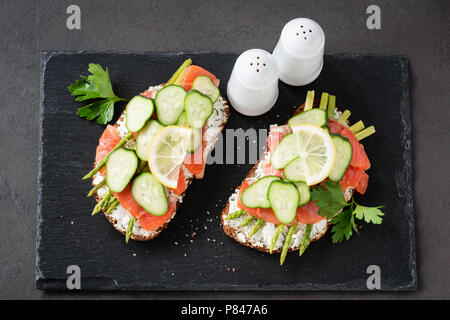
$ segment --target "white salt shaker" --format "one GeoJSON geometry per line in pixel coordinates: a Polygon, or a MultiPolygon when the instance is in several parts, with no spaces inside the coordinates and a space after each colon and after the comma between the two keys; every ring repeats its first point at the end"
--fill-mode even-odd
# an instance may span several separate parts
{"type": "Polygon", "coordinates": [[[297,86],[302,86],[310,83],[316,79],[322,70],[325,40],[325,36],[323,31],[319,24],[312,20],[307,18],[297,18],[287,23],[284,27],[278,42],[273,52],[273,55],[278,64],[280,80],[290,85],[297,86]]]}
{"type": "Polygon", "coordinates": [[[260,115],[270,110],[275,103],[278,97],[278,68],[276,62],[270,53],[261,49],[251,49],[242,53],[236,61],[227,85],[227,92],[228,98],[232,106],[239,112],[245,115],[252,116],[260,115]]]}

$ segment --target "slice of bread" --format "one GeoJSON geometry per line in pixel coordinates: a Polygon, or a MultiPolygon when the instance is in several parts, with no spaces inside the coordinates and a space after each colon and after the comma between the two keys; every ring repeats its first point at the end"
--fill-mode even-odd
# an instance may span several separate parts
{"type": "MultiPolygon", "coordinates": [[[[227,215],[237,210],[236,203],[239,192],[238,187],[227,202],[226,206],[221,213],[221,221],[224,232],[230,237],[241,244],[263,252],[270,252],[270,243],[276,227],[274,224],[266,222],[251,238],[249,235],[253,227],[253,224],[243,227],[239,226],[246,216],[231,220],[225,220],[227,215]]],[[[327,231],[331,221],[323,220],[314,224],[310,235],[311,242],[319,240],[327,231]]],[[[288,251],[299,250],[306,225],[298,223],[296,231],[292,237],[288,251]]],[[[273,252],[277,253],[281,252],[282,247],[289,228],[285,226],[283,230],[280,234],[274,248],[273,252]]],[[[266,158],[268,154],[267,150],[244,179],[251,178],[258,174],[258,168],[262,160],[266,158]]],[[[344,191],[347,200],[351,199],[354,191],[351,187],[344,191]]],[[[303,111],[304,105],[302,105],[294,112],[293,116],[303,111]]],[[[320,100],[314,100],[314,107],[318,107],[320,100]]],[[[335,118],[339,117],[340,113],[336,108],[335,118]]]]}
{"type": "MultiPolygon", "coordinates": [[[[219,138],[221,132],[224,128],[228,120],[230,113],[229,107],[226,100],[221,97],[220,96],[214,105],[213,113],[207,123],[207,131],[205,132],[207,139],[207,143],[204,150],[204,159],[214,147],[215,144],[219,138]]],[[[131,239],[138,241],[148,241],[158,236],[163,231],[174,216],[182,201],[185,194],[178,196],[171,193],[171,196],[176,197],[176,209],[171,219],[157,229],[152,231],[147,231],[142,228],[138,221],[135,222],[131,236],[131,239]]],[[[109,222],[113,225],[115,229],[125,235],[128,227],[128,223],[132,217],[130,213],[124,209],[120,204],[118,207],[109,214],[105,216],[109,222]]],[[[125,119],[126,115],[124,111],[117,122],[113,125],[118,129],[120,135],[124,137],[127,133],[127,130],[125,126],[125,119]]],[[[105,185],[96,192],[94,196],[97,202],[100,200],[107,191],[107,187],[105,185]]],[[[183,167],[186,179],[186,188],[190,185],[195,178],[183,167]]],[[[100,174],[96,174],[93,178],[93,185],[95,185],[103,179],[100,174]]],[[[135,139],[131,139],[127,144],[133,144],[135,139]]],[[[161,85],[153,88],[160,88],[163,86],[161,85]]]]}

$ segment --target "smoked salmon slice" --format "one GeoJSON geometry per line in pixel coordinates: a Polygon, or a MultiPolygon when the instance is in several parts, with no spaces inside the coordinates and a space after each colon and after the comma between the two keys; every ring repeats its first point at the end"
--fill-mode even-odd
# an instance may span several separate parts
{"type": "Polygon", "coordinates": [[[186,68],[186,69],[184,74],[181,80],[180,84],[186,91],[190,91],[192,87],[194,81],[196,77],[201,76],[208,76],[214,84],[218,87],[220,82],[220,80],[216,78],[213,74],[206,70],[196,65],[191,65],[186,68]]]}
{"type": "Polygon", "coordinates": [[[178,176],[177,187],[176,189],[170,189],[177,195],[182,195],[185,191],[187,186],[186,185],[186,179],[182,167],[180,167],[180,171],[178,176]]]}
{"type": "Polygon", "coordinates": [[[161,227],[166,223],[171,220],[175,212],[176,208],[176,201],[173,197],[169,197],[168,202],[168,209],[167,211],[164,215],[160,216],[155,216],[145,211],[145,212],[138,220],[142,227],[144,229],[148,231],[152,231],[156,230],[161,227]]]}
{"type": "MultiPolygon", "coordinates": [[[[124,208],[126,210],[134,217],[138,220],[144,230],[152,231],[157,229],[171,219],[175,211],[175,201],[172,199],[168,199],[169,203],[169,207],[166,213],[161,216],[155,216],[151,214],[138,205],[134,200],[131,193],[131,182],[121,193],[115,193],[111,192],[124,208]]],[[[121,139],[115,126],[108,125],[99,140],[99,144],[97,147],[95,160],[97,164],[114,148],[121,139]]],[[[104,168],[101,168],[100,172],[105,178],[104,168]]]]}
{"type": "Polygon", "coordinates": [[[305,205],[298,208],[297,213],[297,218],[296,218],[299,223],[306,224],[314,224],[326,218],[321,216],[317,212],[321,209],[312,201],[311,201],[305,205]]]}
{"type": "MultiPolygon", "coordinates": [[[[267,222],[277,225],[281,224],[275,215],[271,208],[266,209],[262,208],[251,208],[247,207],[242,203],[241,198],[242,192],[257,180],[251,179],[246,179],[242,184],[239,190],[239,194],[237,203],[237,207],[242,210],[245,210],[248,214],[257,218],[262,219],[267,222]]],[[[311,200],[308,204],[302,206],[297,209],[297,216],[291,224],[299,222],[305,224],[314,224],[326,218],[318,215],[319,208],[311,200]]]]}
{"type": "Polygon", "coordinates": [[[348,139],[352,146],[353,152],[351,163],[350,162],[351,166],[357,169],[362,170],[366,170],[370,168],[370,162],[362,144],[358,141],[354,133],[348,128],[342,124],[334,120],[329,120],[328,125],[332,133],[336,133],[348,139]]]}
{"type": "Polygon", "coordinates": [[[206,164],[204,157],[204,150],[207,144],[205,138],[206,124],[202,129],[202,145],[193,153],[187,153],[184,159],[183,164],[187,170],[193,174],[197,179],[203,179],[204,175],[206,164]]]}
{"type": "MultiPolygon", "coordinates": [[[[116,128],[116,127],[108,124],[99,140],[99,143],[97,147],[96,152],[95,163],[100,163],[117,144],[121,139],[116,128]]],[[[104,176],[105,168],[104,166],[99,172],[104,176]]]]}
{"type": "Polygon", "coordinates": [[[369,177],[368,174],[361,170],[356,169],[351,166],[350,165],[344,176],[339,183],[340,183],[342,189],[345,190],[349,187],[355,188],[360,194],[364,194],[366,192],[368,184],[369,177]]]}
{"type": "Polygon", "coordinates": [[[267,138],[267,143],[268,149],[271,153],[272,152],[285,135],[290,133],[293,131],[292,130],[289,125],[275,126],[277,125],[271,125],[270,128],[269,134],[267,138]]]}

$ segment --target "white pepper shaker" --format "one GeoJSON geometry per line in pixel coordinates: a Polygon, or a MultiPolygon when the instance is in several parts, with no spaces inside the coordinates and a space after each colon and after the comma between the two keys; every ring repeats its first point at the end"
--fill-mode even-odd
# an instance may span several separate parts
{"type": "Polygon", "coordinates": [[[278,68],[276,62],[270,53],[261,49],[251,49],[242,53],[236,61],[227,85],[227,92],[228,98],[232,106],[239,112],[245,115],[252,116],[260,115],[270,110],[275,103],[278,97],[278,68]]]}
{"type": "Polygon", "coordinates": [[[290,85],[297,86],[307,85],[316,79],[322,70],[325,40],[325,36],[323,31],[319,24],[312,20],[307,18],[297,18],[288,22],[284,27],[278,42],[273,52],[273,55],[278,64],[280,80],[290,85]]]}

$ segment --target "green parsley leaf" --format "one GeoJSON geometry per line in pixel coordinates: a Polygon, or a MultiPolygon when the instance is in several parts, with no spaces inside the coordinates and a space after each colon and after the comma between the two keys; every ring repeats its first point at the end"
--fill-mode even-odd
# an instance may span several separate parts
{"type": "Polygon", "coordinates": [[[114,94],[110,80],[108,69],[104,70],[100,65],[90,63],[88,70],[91,74],[88,77],[82,76],[73,84],[68,88],[71,95],[76,96],[75,101],[83,101],[93,99],[100,99],[78,109],[77,114],[81,117],[87,118],[89,120],[97,119],[100,124],[105,124],[112,120],[114,112],[114,104],[119,101],[125,101],[114,94]]]}
{"type": "Polygon", "coordinates": [[[381,216],[384,216],[384,213],[378,209],[383,207],[384,206],[376,207],[369,207],[358,205],[356,205],[356,207],[354,211],[356,218],[363,220],[367,223],[381,224],[382,220],[381,216]]]}
{"type": "Polygon", "coordinates": [[[320,185],[311,192],[311,198],[320,209],[318,213],[320,216],[331,218],[339,212],[345,207],[349,205],[345,200],[344,193],[339,183],[336,183],[329,180],[325,182],[326,187],[320,186],[320,185]]]}
{"type": "Polygon", "coordinates": [[[333,226],[331,230],[332,232],[332,243],[341,243],[344,239],[347,240],[353,235],[352,229],[357,232],[356,226],[354,221],[354,217],[353,213],[352,208],[349,208],[344,211],[335,217],[332,221],[333,226]]]}

